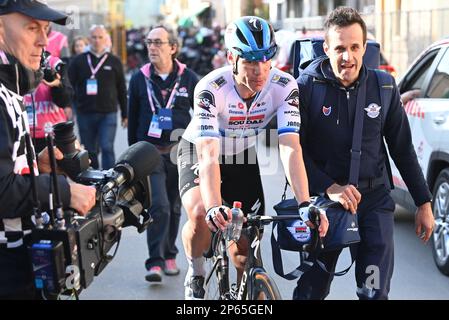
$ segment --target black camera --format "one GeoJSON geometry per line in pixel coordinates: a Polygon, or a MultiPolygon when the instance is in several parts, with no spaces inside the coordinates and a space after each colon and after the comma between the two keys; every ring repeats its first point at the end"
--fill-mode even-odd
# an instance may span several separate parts
{"type": "Polygon", "coordinates": [[[75,145],[76,137],[74,134],[74,124],[71,120],[66,122],[62,122],[54,125],[53,128],[55,143],[56,147],[63,153],[63,159],[57,161],[59,166],[71,179],[76,181],[79,174],[88,170],[89,168],[89,155],[87,150],[77,150],[75,145]]]}
{"type": "Polygon", "coordinates": [[[157,150],[152,144],[142,141],[130,146],[119,158],[114,168],[107,170],[100,170],[84,169],[85,164],[84,153],[75,150],[73,135],[73,123],[57,124],[54,131],[56,144],[62,151],[67,162],[79,162],[74,165],[67,165],[71,170],[75,181],[82,184],[94,186],[97,191],[97,199],[95,207],[84,217],[78,215],[72,210],[63,211],[63,223],[51,214],[47,224],[33,230],[31,237],[30,253],[33,266],[36,288],[41,289],[50,296],[75,292],[79,293],[83,288],[87,288],[93,280],[113,258],[118,248],[123,227],[135,226],[139,232],[143,232],[152,220],[147,210],[151,205],[151,189],[149,175],[159,163],[160,156],[157,150]],[[115,245],[114,254],[109,253],[115,245]],[[74,168],[81,168],[78,174],[74,168]]]}
{"type": "Polygon", "coordinates": [[[41,61],[41,71],[42,69],[44,75],[43,79],[48,82],[53,82],[56,78],[57,73],[61,78],[62,79],[65,71],[66,63],[61,60],[61,59],[53,57],[53,60],[51,54],[51,53],[47,51],[43,51],[41,61]]]}

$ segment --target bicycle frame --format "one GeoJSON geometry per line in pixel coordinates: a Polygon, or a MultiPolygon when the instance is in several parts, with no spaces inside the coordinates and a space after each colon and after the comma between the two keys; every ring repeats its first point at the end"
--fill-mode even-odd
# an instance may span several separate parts
{"type": "Polygon", "coordinates": [[[246,297],[252,298],[252,294],[253,290],[252,285],[252,281],[248,281],[248,279],[253,279],[254,273],[257,272],[266,272],[263,266],[263,264],[260,247],[262,225],[260,223],[255,226],[249,226],[246,228],[247,236],[250,245],[249,246],[248,258],[245,269],[242,276],[237,296],[237,300],[242,300],[246,297]]]}

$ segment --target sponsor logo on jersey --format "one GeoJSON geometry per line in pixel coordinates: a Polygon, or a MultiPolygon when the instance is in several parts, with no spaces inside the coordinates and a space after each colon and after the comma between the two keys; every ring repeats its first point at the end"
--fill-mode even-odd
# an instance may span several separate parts
{"type": "Polygon", "coordinates": [[[229,114],[239,114],[240,115],[244,114],[244,111],[229,110],[229,114]]]}
{"type": "Polygon", "coordinates": [[[214,130],[214,127],[211,125],[199,125],[198,128],[198,130],[203,131],[207,131],[214,130]]]}
{"type": "Polygon", "coordinates": [[[367,112],[368,117],[372,118],[373,119],[378,117],[379,116],[381,107],[375,103],[372,103],[366,108],[363,109],[367,112]]]}
{"type": "Polygon", "coordinates": [[[197,96],[198,102],[198,106],[203,109],[210,113],[210,108],[211,106],[215,106],[215,102],[213,94],[210,91],[206,90],[202,90],[197,96]]]}
{"type": "Polygon", "coordinates": [[[238,108],[240,109],[244,109],[245,105],[244,107],[244,104],[241,102],[238,103],[238,108]]]}
{"type": "Polygon", "coordinates": [[[275,83],[283,87],[285,87],[289,82],[291,80],[285,77],[282,77],[279,75],[274,75],[272,79],[271,80],[272,83],[275,83]]]}
{"type": "Polygon", "coordinates": [[[254,116],[249,116],[247,119],[245,116],[235,117],[230,117],[229,120],[229,125],[238,125],[251,124],[249,125],[255,124],[259,124],[263,123],[265,116],[266,115],[258,115],[254,116]]]}
{"type": "Polygon", "coordinates": [[[283,112],[285,116],[286,115],[299,116],[300,116],[300,112],[296,110],[288,110],[283,112]]]}
{"type": "Polygon", "coordinates": [[[323,106],[322,109],[322,111],[325,116],[329,116],[330,115],[332,111],[332,107],[331,106],[329,107],[323,106]]]}
{"type": "Polygon", "coordinates": [[[300,127],[300,122],[293,121],[289,121],[287,124],[287,126],[292,127],[300,127]]]}
{"type": "Polygon", "coordinates": [[[260,113],[262,113],[267,111],[267,108],[262,108],[264,109],[259,109],[253,110],[252,109],[251,114],[260,113]]]}
{"type": "Polygon", "coordinates": [[[227,83],[223,76],[220,77],[210,83],[213,87],[217,90],[224,86],[227,83]]]}
{"type": "Polygon", "coordinates": [[[299,93],[298,89],[295,89],[291,91],[291,92],[285,100],[288,104],[294,107],[299,108],[299,93]]]}
{"type": "Polygon", "coordinates": [[[212,113],[199,112],[194,114],[196,115],[195,116],[201,117],[209,119],[211,118],[215,118],[215,115],[211,114],[212,113]]]}

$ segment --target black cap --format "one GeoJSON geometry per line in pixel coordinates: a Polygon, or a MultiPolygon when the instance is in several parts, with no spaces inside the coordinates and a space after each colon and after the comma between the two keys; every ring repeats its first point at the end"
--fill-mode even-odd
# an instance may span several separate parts
{"type": "Polygon", "coordinates": [[[61,25],[65,25],[68,17],[64,14],[48,7],[46,0],[0,0],[0,15],[3,15],[11,13],[17,12],[38,20],[51,21],[61,25]]]}

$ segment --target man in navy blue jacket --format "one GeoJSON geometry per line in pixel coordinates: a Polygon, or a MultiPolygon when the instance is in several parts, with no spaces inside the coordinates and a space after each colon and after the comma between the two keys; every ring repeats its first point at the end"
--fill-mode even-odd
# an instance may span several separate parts
{"type": "Polygon", "coordinates": [[[130,145],[138,141],[148,141],[157,147],[163,160],[158,168],[150,175],[153,201],[150,213],[154,220],[147,230],[147,238],[149,257],[145,263],[147,271],[146,280],[150,282],[161,282],[163,270],[166,275],[176,275],[180,273],[174,261],[178,252],[175,243],[179,227],[181,204],[178,189],[178,174],[176,164],[176,158],[171,159],[171,154],[175,155],[176,150],[175,146],[191,119],[190,110],[193,106],[193,92],[198,80],[197,75],[192,71],[175,59],[179,49],[178,40],[174,31],[163,26],[159,26],[152,29],[145,40],[148,50],[150,63],[143,66],[139,72],[135,73],[130,81],[129,90],[128,119],[128,141],[130,145]]]}
{"type": "MultiPolygon", "coordinates": [[[[325,41],[323,45],[326,56],[313,61],[304,71],[298,79],[301,103],[301,141],[310,187],[311,194],[327,195],[330,199],[340,202],[344,208],[358,215],[359,229],[361,238],[356,259],[357,296],[361,299],[387,299],[393,270],[393,230],[394,224],[393,213],[396,206],[389,193],[392,186],[387,157],[383,141],[384,137],[391,156],[399,170],[418,208],[416,215],[416,233],[425,242],[430,238],[434,224],[431,206],[431,194],[421,171],[412,143],[409,124],[401,103],[399,92],[392,77],[390,87],[381,89],[392,90],[389,107],[382,106],[379,86],[375,71],[367,69],[362,62],[366,47],[366,25],[356,10],[346,7],[341,7],[334,10],[325,22],[325,41]],[[359,179],[358,186],[348,185],[352,141],[356,103],[358,107],[363,108],[364,117],[359,179]],[[313,90],[317,90],[320,85],[325,87],[325,92],[322,102],[312,98],[313,90]],[[360,92],[362,82],[366,82],[366,100],[359,102],[360,92]]],[[[324,299],[328,294],[333,277],[316,265],[301,277],[293,294],[293,299],[324,299]]],[[[329,271],[334,271],[341,250],[322,254],[318,259],[324,262],[329,271]]]]}

